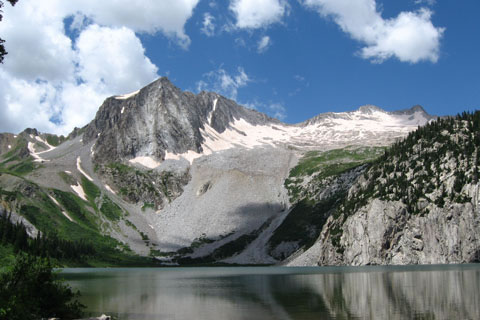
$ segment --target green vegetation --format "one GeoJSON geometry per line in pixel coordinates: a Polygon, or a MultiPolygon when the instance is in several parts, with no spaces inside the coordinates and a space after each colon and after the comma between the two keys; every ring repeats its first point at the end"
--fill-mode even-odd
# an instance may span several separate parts
{"type": "Polygon", "coordinates": [[[27,148],[28,144],[26,139],[22,137],[19,137],[16,142],[12,147],[12,149],[3,155],[2,154],[3,159],[8,159],[4,162],[9,162],[15,159],[20,159],[21,157],[20,155],[24,154],[29,155],[28,149],[27,148]]]}
{"type": "Polygon", "coordinates": [[[84,176],[82,174],[81,183],[82,187],[85,193],[87,198],[92,205],[95,206],[95,199],[100,196],[101,192],[99,188],[92,182],[84,176]]]}
{"type": "Polygon", "coordinates": [[[29,159],[28,159],[16,163],[8,167],[7,166],[6,172],[21,176],[25,175],[31,172],[36,169],[37,166],[34,164],[33,160],[29,159]]]}
{"type": "MultiPolygon", "coordinates": [[[[97,223],[98,219],[91,211],[87,209],[85,202],[77,196],[69,192],[65,192],[60,190],[53,190],[54,196],[63,207],[76,222],[84,227],[93,229],[97,229],[97,223]]],[[[50,206],[53,206],[57,212],[61,211],[52,202],[50,206]]],[[[46,226],[43,227],[46,228],[46,226]]]]}
{"type": "Polygon", "coordinates": [[[107,196],[103,196],[102,201],[101,209],[100,210],[106,217],[112,221],[118,221],[123,217],[124,213],[124,211],[115,203],[109,198],[107,196]]]}
{"type": "Polygon", "coordinates": [[[84,306],[79,303],[77,299],[80,294],[76,292],[59,280],[57,276],[53,271],[51,262],[47,259],[24,255],[23,254],[18,256],[12,268],[0,274],[0,320],[17,320],[50,318],[73,319],[81,317],[84,306]]]}
{"type": "Polygon", "coordinates": [[[40,234],[35,238],[30,238],[27,233],[25,226],[20,223],[15,224],[10,221],[10,215],[4,212],[0,214],[0,226],[1,244],[13,246],[13,252],[17,253],[21,251],[29,253],[36,256],[47,257],[64,260],[81,260],[86,256],[95,255],[95,250],[93,244],[84,240],[78,241],[71,241],[58,238],[57,233],[51,233],[47,235],[46,233],[40,234]]]}
{"type": "Polygon", "coordinates": [[[378,198],[383,200],[400,201],[405,204],[409,213],[423,215],[429,213],[429,207],[432,203],[439,207],[444,207],[446,202],[455,203],[471,202],[471,198],[463,191],[466,185],[479,183],[480,157],[480,112],[464,113],[455,117],[439,119],[426,125],[411,133],[403,140],[394,144],[364,175],[365,182],[363,186],[355,196],[345,200],[339,211],[347,216],[366,204],[370,198],[378,198]]]}
{"type": "Polygon", "coordinates": [[[145,202],[141,209],[143,211],[147,210],[148,209],[155,209],[155,204],[153,203],[149,203],[145,202]]]}
{"type": "Polygon", "coordinates": [[[119,163],[111,163],[105,167],[107,169],[99,167],[103,172],[115,177],[117,185],[121,186],[119,191],[125,200],[135,203],[140,201],[139,194],[148,194],[149,201],[145,203],[152,203],[155,207],[163,196],[159,189],[156,188],[154,184],[155,178],[152,171],[144,171],[119,163]]]}
{"type": "Polygon", "coordinates": [[[52,134],[48,134],[47,133],[46,138],[47,143],[51,145],[56,147],[57,146],[64,142],[66,139],[63,135],[61,136],[57,136],[52,134]]]}
{"type": "Polygon", "coordinates": [[[194,249],[198,248],[204,245],[205,244],[207,244],[215,242],[215,240],[207,238],[205,234],[204,233],[201,237],[194,240],[189,247],[182,248],[177,251],[178,254],[190,254],[194,252],[194,249]]]}
{"type": "Polygon", "coordinates": [[[4,267],[13,265],[13,264],[15,260],[15,253],[13,249],[13,246],[8,244],[0,244],[0,273],[4,267]]]}
{"type": "Polygon", "coordinates": [[[121,175],[125,175],[129,173],[137,173],[137,170],[140,174],[141,173],[140,171],[135,169],[135,168],[125,165],[124,164],[115,162],[116,163],[111,163],[107,165],[107,167],[113,170],[117,173],[121,175]]]}
{"type": "Polygon", "coordinates": [[[101,213],[110,220],[113,221],[118,221],[122,218],[123,214],[123,210],[116,204],[106,196],[103,196],[102,201],[102,203],[100,209],[101,213]]]}
{"type": "MultiPolygon", "coordinates": [[[[197,258],[181,257],[176,259],[177,262],[182,265],[194,265],[211,264],[226,258],[231,257],[245,250],[249,244],[253,241],[268,227],[272,220],[268,220],[258,229],[253,231],[249,234],[245,234],[217,248],[210,254],[206,256],[197,258]]],[[[201,238],[191,243],[197,247],[211,241],[206,238],[201,238]]],[[[186,254],[193,253],[193,247],[186,247],[177,251],[178,254],[186,254]]]]}
{"type": "Polygon", "coordinates": [[[120,163],[110,163],[107,165],[99,165],[97,168],[99,174],[105,177],[118,187],[119,193],[125,201],[135,203],[144,202],[143,210],[161,208],[163,207],[165,203],[173,200],[183,191],[183,187],[189,180],[189,175],[188,171],[182,174],[177,174],[169,171],[143,170],[120,163]]]}
{"type": "Polygon", "coordinates": [[[342,172],[375,159],[382,155],[385,149],[384,147],[364,147],[337,149],[323,152],[315,151],[307,152],[303,158],[299,162],[299,164],[290,171],[289,177],[310,176],[314,174],[320,174],[320,178],[336,175],[342,172]]]}
{"type": "Polygon", "coordinates": [[[8,173],[17,176],[24,176],[30,173],[41,165],[34,162],[32,158],[29,156],[29,152],[27,148],[27,143],[26,139],[22,138],[18,138],[15,144],[11,150],[1,156],[0,169],[0,173],[8,173]]]}
{"type": "Polygon", "coordinates": [[[63,171],[59,172],[58,173],[58,174],[64,182],[68,185],[76,185],[77,183],[76,179],[67,173],[63,171]]]}
{"type": "Polygon", "coordinates": [[[275,253],[275,248],[283,242],[295,242],[299,248],[303,247],[307,248],[313,245],[318,237],[326,221],[338,205],[341,200],[345,197],[345,193],[340,193],[319,202],[313,202],[312,200],[304,199],[300,201],[294,206],[289,214],[278,228],[274,232],[268,243],[270,255],[283,260],[295,251],[282,251],[279,255],[275,253]]]}
{"type": "Polygon", "coordinates": [[[349,147],[342,149],[337,149],[323,152],[317,151],[307,152],[303,158],[299,161],[298,165],[291,170],[285,182],[285,187],[287,188],[291,202],[294,203],[306,198],[311,200],[315,199],[315,196],[330,183],[332,179],[339,175],[362,165],[372,162],[383,154],[385,149],[384,147],[349,147]]]}
{"type": "MultiPolygon", "coordinates": [[[[62,208],[58,207],[49,197],[45,190],[41,189],[37,185],[22,178],[17,178],[20,186],[17,190],[28,190],[28,196],[19,191],[7,191],[0,188],[0,207],[4,207],[8,204],[15,204],[15,211],[25,217],[33,224],[49,239],[54,240],[58,243],[68,242],[70,246],[79,246],[83,243],[92,243],[95,252],[81,259],[71,259],[65,255],[46,252],[50,256],[55,258],[58,263],[65,266],[137,266],[156,265],[152,259],[136,256],[122,244],[111,237],[101,234],[99,213],[115,222],[123,217],[123,211],[107,197],[102,198],[100,210],[96,212],[89,202],[84,201],[72,193],[58,190],[47,190],[58,201],[62,208]],[[74,223],[67,219],[62,212],[63,208],[74,221],[74,223]]],[[[12,256],[16,254],[13,242],[4,243],[0,242],[0,261],[11,261],[12,256]]],[[[26,249],[22,251],[38,254],[38,252],[26,249]]],[[[62,245],[58,245],[63,253],[62,245]]],[[[27,242],[35,241],[30,238],[27,242]]],[[[0,233],[1,238],[3,233],[0,233]]]]}

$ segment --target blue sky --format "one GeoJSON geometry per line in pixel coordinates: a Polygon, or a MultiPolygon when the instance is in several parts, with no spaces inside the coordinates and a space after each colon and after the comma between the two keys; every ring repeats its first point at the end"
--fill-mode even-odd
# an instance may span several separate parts
{"type": "Polygon", "coordinates": [[[216,91],[245,105],[292,123],[303,121],[320,113],[348,111],[371,103],[387,110],[400,110],[420,103],[430,114],[446,115],[479,108],[480,100],[480,65],[478,61],[480,21],[477,17],[480,10],[480,3],[474,0],[454,1],[410,0],[395,1],[355,0],[212,0],[114,1],[72,0],[67,3],[57,0],[46,0],[41,7],[32,0],[21,0],[14,8],[5,7],[5,19],[0,24],[0,33],[6,40],[8,55],[0,71],[0,78],[6,85],[0,91],[0,131],[19,131],[28,126],[51,132],[67,133],[75,126],[82,126],[92,119],[101,102],[108,96],[134,91],[158,77],[166,75],[181,89],[197,92],[204,90],[216,91]]]}

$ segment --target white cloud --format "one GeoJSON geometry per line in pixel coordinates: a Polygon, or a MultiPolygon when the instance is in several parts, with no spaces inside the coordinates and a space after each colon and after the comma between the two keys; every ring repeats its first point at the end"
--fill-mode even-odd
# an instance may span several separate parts
{"type": "Polygon", "coordinates": [[[271,44],[272,43],[270,37],[268,36],[264,36],[259,40],[257,48],[258,53],[263,53],[266,51],[267,51],[271,44]]]}
{"type": "Polygon", "coordinates": [[[200,91],[204,90],[213,91],[221,94],[231,99],[235,100],[237,99],[238,89],[247,85],[247,83],[251,81],[248,76],[245,72],[243,68],[238,67],[237,71],[238,71],[237,75],[232,75],[227,73],[224,69],[220,68],[217,70],[212,71],[205,74],[204,75],[205,80],[200,80],[197,84],[197,90],[200,91]]]}
{"type": "Polygon", "coordinates": [[[215,26],[214,22],[215,18],[209,13],[205,13],[204,16],[203,25],[201,29],[202,32],[209,37],[214,36],[215,32],[215,26]]]}
{"type": "Polygon", "coordinates": [[[125,93],[132,89],[139,88],[147,82],[156,76],[157,68],[145,55],[144,49],[140,41],[136,36],[133,31],[125,27],[114,29],[106,27],[101,27],[97,25],[90,25],[87,29],[82,32],[76,42],[76,51],[78,58],[78,62],[81,67],[78,71],[78,75],[86,82],[98,88],[104,86],[113,93],[125,93]]]}
{"type": "Polygon", "coordinates": [[[282,121],[287,117],[287,110],[283,104],[279,103],[266,103],[260,102],[257,100],[252,101],[254,102],[244,103],[243,105],[248,108],[257,110],[258,111],[262,112],[274,118],[276,118],[282,121]]]}
{"type": "Polygon", "coordinates": [[[136,32],[140,32],[155,33],[159,31],[169,36],[178,38],[182,46],[188,46],[190,42],[189,37],[185,34],[184,27],[185,23],[193,15],[193,10],[200,0],[164,0],[160,1],[154,0],[105,0],[101,1],[95,0],[70,0],[65,6],[73,14],[82,14],[87,16],[98,24],[114,27],[120,27],[124,26],[136,32]]]}
{"type": "Polygon", "coordinates": [[[235,14],[236,20],[236,27],[241,28],[247,28],[254,29],[264,27],[274,23],[280,22],[282,18],[286,13],[288,4],[285,0],[232,0],[229,9],[235,14]]]}
{"type": "Polygon", "coordinates": [[[6,42],[9,53],[0,72],[0,131],[18,132],[27,127],[36,127],[41,131],[65,134],[72,130],[74,126],[80,127],[92,120],[98,107],[106,97],[135,91],[158,77],[158,68],[146,57],[144,47],[135,32],[155,33],[159,31],[184,47],[188,46],[190,40],[184,31],[184,25],[191,16],[198,0],[166,0],[162,1],[146,0],[105,0],[100,2],[92,0],[73,0],[69,1],[57,0],[22,0],[13,8],[6,6],[4,20],[0,25],[0,33],[6,42]],[[66,17],[74,17],[71,27],[77,29],[72,40],[66,33],[64,24],[66,17]]]}
{"type": "Polygon", "coordinates": [[[302,76],[297,74],[296,76],[295,74],[293,78],[297,81],[302,82],[306,80],[305,77],[302,76]]]}
{"type": "Polygon", "coordinates": [[[279,119],[279,120],[283,120],[287,117],[287,113],[286,109],[282,104],[278,103],[274,103],[269,105],[268,104],[268,109],[270,112],[270,114],[273,114],[273,117],[279,119]]]}
{"type": "Polygon", "coordinates": [[[426,4],[432,6],[436,4],[436,0],[415,0],[415,4],[422,5],[422,4],[426,4]]]}
{"type": "Polygon", "coordinates": [[[383,19],[380,13],[377,9],[375,0],[360,0],[353,2],[349,0],[304,0],[304,5],[317,10],[323,17],[332,17],[342,30],[347,33],[354,39],[363,42],[366,46],[360,50],[360,54],[363,58],[370,59],[375,62],[381,62],[394,56],[403,62],[415,63],[428,60],[434,63],[439,59],[440,42],[445,28],[435,27],[431,20],[432,13],[429,9],[423,8],[414,12],[401,12],[397,17],[389,19],[383,19]]]}

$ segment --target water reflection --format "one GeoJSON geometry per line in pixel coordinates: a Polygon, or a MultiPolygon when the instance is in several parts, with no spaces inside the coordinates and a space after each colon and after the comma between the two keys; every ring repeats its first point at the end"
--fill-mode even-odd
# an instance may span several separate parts
{"type": "Polygon", "coordinates": [[[413,267],[327,268],[189,268],[167,269],[67,269],[64,274],[69,283],[82,292],[82,301],[93,315],[108,313],[123,319],[273,319],[474,319],[480,318],[480,265],[413,267]]]}

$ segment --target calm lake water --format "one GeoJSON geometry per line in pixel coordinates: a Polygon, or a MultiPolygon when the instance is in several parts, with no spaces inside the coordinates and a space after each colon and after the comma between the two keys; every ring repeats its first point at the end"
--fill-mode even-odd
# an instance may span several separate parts
{"type": "Polygon", "coordinates": [[[128,319],[143,320],[166,319],[187,320],[260,319],[388,319],[480,319],[480,265],[449,265],[445,266],[375,267],[320,267],[302,268],[268,267],[164,268],[154,269],[64,269],[62,274],[69,284],[82,292],[81,302],[87,305],[88,314],[98,316],[103,313],[115,316],[120,320],[128,319]]]}

